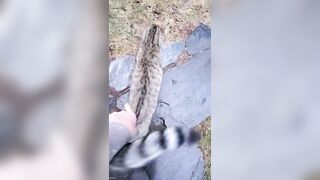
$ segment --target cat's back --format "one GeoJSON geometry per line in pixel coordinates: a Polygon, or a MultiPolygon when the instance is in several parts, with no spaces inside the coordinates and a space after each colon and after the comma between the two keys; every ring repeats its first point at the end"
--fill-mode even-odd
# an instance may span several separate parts
{"type": "Polygon", "coordinates": [[[156,25],[153,25],[146,29],[144,33],[136,59],[136,63],[134,71],[132,75],[129,97],[129,103],[133,110],[137,116],[137,123],[139,132],[138,136],[142,136],[146,134],[148,130],[151,119],[156,107],[158,99],[160,88],[162,76],[160,49],[161,31],[160,27],[156,25]]]}

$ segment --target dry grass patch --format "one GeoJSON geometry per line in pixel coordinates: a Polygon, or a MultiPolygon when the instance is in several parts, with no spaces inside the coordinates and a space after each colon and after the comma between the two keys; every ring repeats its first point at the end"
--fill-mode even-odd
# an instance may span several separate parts
{"type": "Polygon", "coordinates": [[[205,172],[204,179],[206,180],[210,180],[211,178],[211,117],[209,116],[206,120],[201,123],[196,127],[196,131],[201,134],[201,139],[198,146],[201,150],[202,151],[205,162],[205,172]]]}
{"type": "Polygon", "coordinates": [[[210,16],[209,9],[211,1],[207,0],[200,1],[184,0],[177,1],[171,0],[163,0],[159,1],[155,0],[126,0],[128,1],[120,0],[110,0],[109,3],[109,48],[109,57],[112,59],[125,54],[136,54],[142,33],[146,24],[155,23],[163,25],[166,38],[166,40],[171,42],[175,41],[184,40],[199,23],[209,24],[210,16]]]}

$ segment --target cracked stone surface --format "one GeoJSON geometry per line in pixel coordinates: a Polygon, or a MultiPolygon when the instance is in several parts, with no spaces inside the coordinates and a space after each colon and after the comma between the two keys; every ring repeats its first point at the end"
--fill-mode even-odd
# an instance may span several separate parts
{"type": "Polygon", "coordinates": [[[162,63],[162,67],[164,67],[172,63],[174,63],[176,62],[179,55],[181,54],[185,47],[185,42],[177,42],[179,43],[174,43],[170,45],[169,46],[162,49],[161,51],[162,63]]]}
{"type": "Polygon", "coordinates": [[[151,178],[154,180],[166,180],[185,179],[202,180],[204,172],[204,163],[202,153],[195,145],[191,147],[184,146],[175,151],[169,152],[158,159],[153,165],[154,176],[151,178]]]}
{"type": "Polygon", "coordinates": [[[117,103],[117,108],[122,109],[124,109],[124,105],[127,101],[128,102],[129,97],[129,93],[127,93],[123,95],[118,99],[116,105],[117,103]]]}
{"type": "Polygon", "coordinates": [[[178,66],[170,70],[164,74],[162,81],[160,93],[160,101],[165,102],[158,106],[156,111],[157,115],[164,118],[167,125],[182,125],[188,128],[192,128],[201,122],[210,115],[210,80],[211,69],[210,56],[210,49],[201,53],[195,55],[186,63],[178,66]]]}
{"type": "Polygon", "coordinates": [[[128,55],[120,58],[113,61],[111,61],[109,68],[109,85],[119,91],[126,88],[127,87],[129,83],[130,76],[132,73],[134,68],[135,58],[136,57],[128,55]]]}
{"type": "MultiPolygon", "coordinates": [[[[186,42],[181,42],[175,43],[163,49],[162,53],[163,61],[163,67],[177,61],[180,54],[186,49],[192,56],[187,62],[178,65],[169,69],[163,76],[160,93],[158,106],[153,118],[153,123],[159,124],[162,118],[167,126],[182,126],[186,128],[193,128],[204,120],[210,115],[211,73],[210,35],[210,27],[201,24],[189,37],[186,42]]],[[[203,179],[204,171],[204,162],[201,150],[197,148],[197,144],[192,146],[184,146],[177,150],[165,154],[156,160],[152,165],[153,179],[159,180],[166,179],[203,179]]],[[[134,63],[134,57],[126,56],[126,57],[114,60],[110,65],[110,85],[119,91],[127,87],[134,63]]],[[[122,109],[124,103],[128,101],[128,92],[117,99],[117,107],[122,109]]]]}
{"type": "Polygon", "coordinates": [[[195,54],[203,50],[210,49],[211,41],[211,31],[209,27],[203,24],[201,24],[195,29],[197,30],[193,31],[186,41],[186,49],[189,53],[190,54],[195,54]]]}

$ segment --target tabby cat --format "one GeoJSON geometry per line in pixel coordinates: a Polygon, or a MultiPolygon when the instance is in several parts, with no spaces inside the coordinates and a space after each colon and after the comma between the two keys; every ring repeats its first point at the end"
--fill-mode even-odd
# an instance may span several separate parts
{"type": "Polygon", "coordinates": [[[194,144],[199,138],[198,134],[192,130],[185,130],[180,127],[169,127],[160,131],[153,132],[147,135],[151,121],[157,105],[162,77],[162,71],[160,53],[161,31],[160,27],[156,25],[153,25],[145,31],[136,59],[136,64],[132,75],[129,98],[129,105],[134,113],[136,114],[137,120],[136,124],[138,130],[138,134],[116,154],[110,163],[110,169],[115,170],[124,170],[142,167],[151,161],[155,159],[165,152],[170,150],[174,150],[185,144],[194,144]]]}

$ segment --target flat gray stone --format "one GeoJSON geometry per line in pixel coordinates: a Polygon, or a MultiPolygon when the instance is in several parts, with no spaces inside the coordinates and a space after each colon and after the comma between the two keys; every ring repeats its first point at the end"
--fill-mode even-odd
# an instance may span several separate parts
{"type": "Polygon", "coordinates": [[[186,50],[187,50],[189,54],[195,54],[201,51],[206,49],[210,49],[211,45],[211,30],[208,25],[200,24],[192,33],[188,38],[186,41],[186,50]]]}
{"type": "Polygon", "coordinates": [[[156,172],[153,177],[154,180],[178,180],[176,179],[187,180],[191,179],[194,180],[202,180],[204,172],[204,162],[201,150],[198,149],[196,145],[190,147],[184,146],[175,151],[169,152],[163,155],[155,162],[153,171],[156,172]]]}
{"type": "MultiPolygon", "coordinates": [[[[206,117],[210,116],[210,94],[211,70],[210,51],[208,50],[193,56],[187,63],[176,67],[164,74],[160,94],[160,100],[156,110],[155,117],[164,119],[167,126],[182,126],[187,128],[191,128],[203,121],[206,117]]],[[[199,179],[203,179],[204,171],[204,162],[202,152],[196,146],[188,147],[186,146],[172,152],[167,153],[156,160],[154,168],[154,179],[199,179]]]]}
{"type": "Polygon", "coordinates": [[[211,79],[211,72],[210,49],[201,53],[194,55],[189,61],[170,70],[164,74],[161,86],[160,95],[160,102],[164,102],[157,107],[156,112],[157,116],[163,117],[167,125],[173,126],[176,125],[183,125],[184,127],[191,128],[203,121],[206,117],[210,116],[210,112],[211,86],[210,87],[211,79]]]}
{"type": "Polygon", "coordinates": [[[177,42],[172,44],[167,47],[163,48],[161,51],[162,63],[162,67],[164,67],[168,65],[169,64],[173,63],[177,61],[179,56],[183,51],[185,48],[185,42],[177,42]]]}
{"type": "Polygon", "coordinates": [[[119,91],[124,89],[128,86],[130,77],[133,71],[135,62],[135,57],[133,56],[128,55],[117,59],[110,62],[109,71],[109,85],[119,91]]]}
{"type": "Polygon", "coordinates": [[[124,104],[128,102],[129,98],[129,93],[127,93],[123,95],[117,100],[117,108],[121,109],[122,111],[124,108],[124,104]]]}

